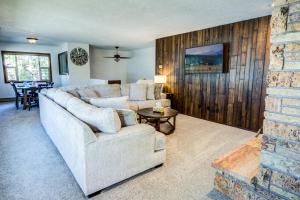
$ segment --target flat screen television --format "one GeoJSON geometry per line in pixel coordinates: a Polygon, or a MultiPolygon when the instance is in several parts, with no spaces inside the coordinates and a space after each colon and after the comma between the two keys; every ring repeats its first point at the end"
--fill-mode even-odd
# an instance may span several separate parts
{"type": "Polygon", "coordinates": [[[228,70],[228,45],[224,43],[225,44],[219,44],[197,47],[193,48],[189,48],[185,50],[185,73],[187,74],[204,73],[226,73],[228,70]]]}
{"type": "Polygon", "coordinates": [[[67,51],[65,52],[59,53],[58,56],[59,70],[59,74],[62,75],[68,75],[69,72],[68,67],[68,55],[67,51]]]}

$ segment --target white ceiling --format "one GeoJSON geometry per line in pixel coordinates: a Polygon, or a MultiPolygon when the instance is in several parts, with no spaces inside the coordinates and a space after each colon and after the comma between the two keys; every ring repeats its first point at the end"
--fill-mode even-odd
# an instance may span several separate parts
{"type": "Polygon", "coordinates": [[[155,39],[167,36],[216,26],[272,14],[271,13],[271,6],[272,0],[0,0],[0,41],[21,42],[25,42],[26,36],[35,36],[40,39],[39,44],[57,44],[63,42],[84,42],[97,46],[107,48],[117,45],[130,49],[149,46],[155,39]]]}

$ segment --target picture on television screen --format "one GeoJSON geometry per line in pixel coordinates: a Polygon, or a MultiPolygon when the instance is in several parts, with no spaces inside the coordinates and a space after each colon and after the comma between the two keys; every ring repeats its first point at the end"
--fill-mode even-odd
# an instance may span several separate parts
{"type": "Polygon", "coordinates": [[[224,63],[224,44],[215,44],[217,45],[212,45],[199,47],[191,48],[185,50],[185,73],[187,74],[200,73],[220,73],[225,72],[224,63]]]}

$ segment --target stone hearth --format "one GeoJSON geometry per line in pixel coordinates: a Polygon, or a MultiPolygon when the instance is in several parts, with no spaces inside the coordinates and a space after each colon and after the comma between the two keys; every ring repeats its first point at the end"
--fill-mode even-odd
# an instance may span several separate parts
{"type": "Polygon", "coordinates": [[[267,80],[265,117],[263,131],[264,133],[261,139],[261,150],[259,150],[259,140],[253,140],[220,159],[216,160],[213,165],[217,170],[215,180],[215,188],[231,198],[240,200],[247,199],[271,199],[300,200],[300,0],[273,0],[273,9],[271,23],[271,37],[270,64],[268,72],[267,80]]]}

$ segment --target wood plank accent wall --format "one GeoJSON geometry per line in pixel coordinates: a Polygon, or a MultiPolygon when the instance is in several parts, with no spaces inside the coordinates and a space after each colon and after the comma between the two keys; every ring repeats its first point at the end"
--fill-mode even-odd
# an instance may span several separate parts
{"type": "Polygon", "coordinates": [[[266,72],[269,66],[270,34],[270,16],[259,18],[192,32],[161,38],[156,40],[156,74],[163,74],[168,76],[165,86],[165,90],[174,94],[174,99],[173,106],[181,113],[208,120],[229,125],[257,131],[262,126],[263,118],[266,81],[266,72]],[[184,53],[186,48],[215,44],[219,43],[229,43],[229,68],[228,73],[206,74],[184,74],[184,53]],[[159,69],[159,65],[163,65],[163,69],[159,69]]]}

